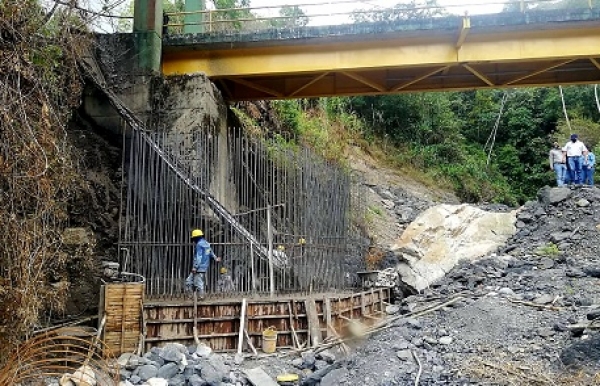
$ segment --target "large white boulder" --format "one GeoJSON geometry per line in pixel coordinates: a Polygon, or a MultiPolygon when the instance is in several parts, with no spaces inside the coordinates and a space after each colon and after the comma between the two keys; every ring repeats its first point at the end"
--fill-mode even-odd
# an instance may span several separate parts
{"type": "Polygon", "coordinates": [[[516,211],[505,213],[488,212],[469,205],[438,205],[427,210],[418,216],[404,232],[398,241],[392,248],[401,262],[397,268],[403,282],[415,289],[420,291],[427,287],[433,282],[442,277],[448,272],[461,260],[475,260],[489,253],[505,243],[515,232],[516,211]]]}

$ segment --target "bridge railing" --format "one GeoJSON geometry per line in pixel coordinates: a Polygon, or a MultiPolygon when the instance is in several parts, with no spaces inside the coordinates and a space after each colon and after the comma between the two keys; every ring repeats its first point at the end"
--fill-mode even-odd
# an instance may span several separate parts
{"type": "MultiPolygon", "coordinates": [[[[506,12],[524,12],[540,9],[549,9],[557,4],[556,0],[473,1],[468,3],[444,5],[414,2],[385,8],[380,7],[345,9],[360,4],[358,0],[336,0],[327,2],[241,8],[213,9],[194,11],[185,11],[165,13],[164,32],[170,34],[193,33],[235,32],[235,33],[283,28],[297,28],[307,26],[341,25],[362,22],[389,22],[456,15],[471,15],[506,12]]],[[[594,8],[593,0],[581,0],[569,4],[569,8],[594,8]]]]}

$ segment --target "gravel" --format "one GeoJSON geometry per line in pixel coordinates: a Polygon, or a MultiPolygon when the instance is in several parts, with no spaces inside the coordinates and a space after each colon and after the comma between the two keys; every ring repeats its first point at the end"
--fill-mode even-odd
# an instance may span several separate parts
{"type": "MultiPolygon", "coordinates": [[[[170,384],[180,384],[184,371],[175,374],[175,367],[184,360],[194,368],[186,373],[188,384],[201,384],[210,376],[212,384],[244,386],[247,382],[243,374],[243,368],[261,367],[273,378],[283,373],[297,373],[302,380],[300,385],[364,385],[368,386],[413,385],[419,375],[419,385],[502,385],[506,384],[573,385],[593,384],[592,376],[600,370],[600,335],[590,330],[581,329],[571,332],[568,326],[600,318],[600,262],[598,258],[600,250],[600,190],[595,188],[545,188],[540,191],[538,201],[529,202],[521,208],[518,217],[519,232],[500,248],[476,263],[461,263],[442,279],[420,293],[398,298],[395,305],[386,308],[391,317],[436,305],[459,295],[462,300],[418,318],[400,318],[381,331],[352,345],[347,356],[333,349],[321,355],[309,352],[299,356],[255,358],[239,361],[226,355],[210,354],[207,359],[188,352],[182,354],[173,346],[168,352],[157,349],[143,357],[132,358],[139,366],[122,372],[123,376],[133,383],[156,373],[172,376],[170,384]],[[163,358],[165,363],[152,362],[156,358],[163,358]]],[[[376,191],[386,201],[382,203],[398,213],[397,222],[403,224],[430,204],[389,189],[376,191]]],[[[510,210],[502,206],[488,206],[487,210],[510,210]]],[[[394,261],[383,261],[390,266],[394,261]]]]}

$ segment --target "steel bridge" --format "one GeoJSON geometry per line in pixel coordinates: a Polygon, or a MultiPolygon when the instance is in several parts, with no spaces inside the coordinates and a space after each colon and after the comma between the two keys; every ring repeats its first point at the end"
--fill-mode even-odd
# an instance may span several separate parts
{"type": "Polygon", "coordinates": [[[310,25],[311,16],[301,15],[301,22],[290,17],[260,17],[257,9],[237,9],[237,18],[226,17],[232,10],[192,11],[168,14],[168,23],[163,26],[160,67],[165,75],[186,74],[203,72],[220,87],[225,97],[231,101],[317,97],[321,96],[382,94],[410,92],[596,83],[600,78],[600,10],[593,8],[590,2],[586,8],[553,10],[530,7],[525,1],[504,5],[504,9],[515,9],[511,12],[465,16],[450,15],[442,10],[431,11],[430,7],[388,11],[386,20],[323,26],[310,25]],[[412,13],[417,11],[431,15],[415,17],[412,13]],[[272,19],[285,19],[277,24],[272,19]]]}

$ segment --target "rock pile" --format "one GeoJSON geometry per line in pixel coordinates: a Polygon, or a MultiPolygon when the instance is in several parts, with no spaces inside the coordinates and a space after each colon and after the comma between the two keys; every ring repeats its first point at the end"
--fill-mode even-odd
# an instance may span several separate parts
{"type": "Polygon", "coordinates": [[[175,386],[242,385],[246,384],[239,371],[234,371],[235,359],[225,355],[214,354],[207,346],[189,347],[175,343],[171,343],[162,348],[155,347],[142,356],[131,355],[125,354],[119,358],[121,382],[120,386],[140,385],[151,386],[175,386]]]}
{"type": "MultiPolygon", "coordinates": [[[[147,386],[243,386],[252,385],[245,372],[248,366],[255,366],[251,362],[244,366],[244,359],[240,356],[232,356],[213,353],[211,349],[204,345],[188,347],[180,344],[172,343],[162,348],[153,348],[147,353],[142,356],[127,354],[122,355],[119,359],[121,381],[119,386],[130,386],[134,385],[147,386]]],[[[335,362],[336,356],[326,350],[316,354],[309,352],[305,352],[298,358],[291,360],[282,366],[274,365],[268,366],[269,370],[277,369],[272,373],[273,379],[283,373],[298,374],[304,385],[317,385],[333,371],[341,366],[340,362],[335,362]]],[[[266,358],[261,364],[265,364],[270,360],[266,358]]]]}
{"type": "MultiPolygon", "coordinates": [[[[513,384],[528,385],[535,379],[551,379],[553,383],[540,382],[535,384],[579,385],[594,384],[593,374],[600,369],[600,336],[584,327],[574,331],[573,325],[584,325],[600,315],[600,263],[597,258],[600,247],[600,190],[593,188],[547,188],[540,191],[539,200],[528,203],[518,211],[515,224],[517,232],[504,243],[477,261],[460,263],[446,275],[418,293],[404,298],[395,305],[386,308],[398,318],[392,326],[374,335],[354,348],[351,354],[336,362],[337,367],[321,380],[320,384],[329,386],[361,384],[371,386],[413,385],[418,375],[420,385],[513,384]],[[401,316],[458,297],[459,301],[419,318],[401,316]],[[571,367],[578,369],[575,375],[569,372],[571,367]]],[[[264,368],[274,377],[278,371],[287,371],[295,365],[280,359],[270,359],[264,368]]]]}
{"type": "Polygon", "coordinates": [[[397,309],[399,316],[460,295],[461,300],[421,319],[402,318],[391,328],[373,337],[357,350],[343,368],[344,374],[334,385],[360,384],[375,385],[411,385],[421,367],[420,385],[454,385],[498,383],[529,384],[534,377],[548,376],[555,384],[576,385],[593,384],[593,374],[600,370],[600,336],[588,329],[573,330],[573,325],[585,325],[600,314],[600,263],[597,258],[600,247],[600,190],[595,188],[545,188],[540,191],[538,201],[529,202],[518,211],[516,224],[517,232],[496,250],[476,262],[462,262],[446,275],[418,293],[402,300],[397,309]],[[577,377],[569,372],[570,368],[577,368],[577,377]]]}
{"type": "Polygon", "coordinates": [[[598,240],[600,228],[600,189],[596,188],[584,187],[575,189],[546,187],[538,192],[539,201],[532,201],[525,204],[518,216],[516,226],[518,231],[512,239],[508,241],[505,250],[513,255],[532,254],[542,254],[554,251],[564,254],[586,259],[598,256],[600,252],[600,244],[598,240]]]}
{"type": "Polygon", "coordinates": [[[251,384],[244,372],[245,368],[260,367],[273,379],[284,372],[300,375],[300,385],[329,386],[361,384],[367,386],[413,385],[418,376],[420,385],[516,384],[525,385],[532,379],[547,377],[560,385],[576,385],[593,384],[593,379],[585,374],[600,371],[600,336],[585,327],[589,321],[600,318],[600,263],[597,256],[600,251],[600,190],[593,188],[547,188],[540,191],[539,200],[528,203],[516,213],[516,233],[504,243],[478,260],[461,262],[446,275],[417,293],[404,298],[385,309],[398,319],[388,327],[353,347],[350,354],[342,357],[340,352],[306,353],[299,357],[272,357],[249,359],[211,353],[209,349],[170,344],[163,348],[154,348],[143,356],[125,356],[121,358],[121,385],[172,386],[203,385],[244,386],[251,384]],[[410,317],[406,315],[458,297],[457,301],[421,317],[410,317]],[[572,366],[579,370],[577,381],[571,376],[562,384],[562,378],[572,366]]]}

